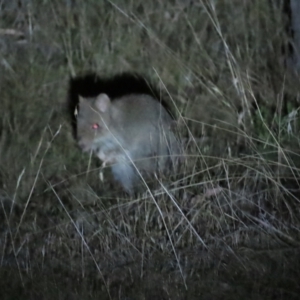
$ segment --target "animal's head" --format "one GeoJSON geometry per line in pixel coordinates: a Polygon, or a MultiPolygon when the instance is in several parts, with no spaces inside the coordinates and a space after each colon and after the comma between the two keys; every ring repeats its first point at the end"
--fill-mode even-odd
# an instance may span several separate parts
{"type": "Polygon", "coordinates": [[[100,94],[95,98],[91,99],[87,99],[80,97],[78,107],[78,114],[76,109],[75,113],[77,113],[77,138],[79,146],[81,147],[83,151],[96,151],[99,146],[98,143],[109,134],[110,120],[110,113],[111,101],[106,94],[100,94]]]}

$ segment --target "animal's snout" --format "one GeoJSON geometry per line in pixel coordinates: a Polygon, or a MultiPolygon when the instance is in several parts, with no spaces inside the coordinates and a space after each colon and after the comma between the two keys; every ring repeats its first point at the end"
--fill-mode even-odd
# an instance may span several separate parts
{"type": "Polygon", "coordinates": [[[87,152],[91,150],[91,148],[89,147],[87,142],[83,139],[78,139],[78,145],[81,149],[83,152],[87,152]]]}

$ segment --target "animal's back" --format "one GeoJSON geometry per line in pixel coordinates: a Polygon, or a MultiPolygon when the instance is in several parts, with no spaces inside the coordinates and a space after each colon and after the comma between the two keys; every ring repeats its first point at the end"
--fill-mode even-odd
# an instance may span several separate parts
{"type": "Polygon", "coordinates": [[[113,118],[117,123],[122,124],[122,129],[120,126],[119,130],[123,132],[123,136],[124,144],[130,147],[131,158],[139,165],[141,169],[150,172],[155,171],[158,163],[163,171],[166,161],[170,160],[170,155],[179,154],[180,150],[179,143],[172,129],[174,122],[175,122],[170,115],[158,101],[147,95],[130,95],[119,99],[114,103],[113,118]]]}

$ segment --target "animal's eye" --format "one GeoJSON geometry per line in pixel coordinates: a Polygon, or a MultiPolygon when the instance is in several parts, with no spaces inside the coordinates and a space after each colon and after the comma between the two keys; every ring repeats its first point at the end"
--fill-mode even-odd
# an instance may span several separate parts
{"type": "Polygon", "coordinates": [[[96,129],[95,130],[99,128],[100,127],[98,123],[94,123],[92,126],[92,129],[96,129]]]}

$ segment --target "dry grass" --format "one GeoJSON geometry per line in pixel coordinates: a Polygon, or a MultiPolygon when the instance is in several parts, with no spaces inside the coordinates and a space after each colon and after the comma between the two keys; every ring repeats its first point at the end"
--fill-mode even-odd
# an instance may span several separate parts
{"type": "Polygon", "coordinates": [[[1,299],[171,299],[298,299],[300,290],[299,188],[298,79],[284,69],[281,48],[286,39],[281,11],[266,1],[221,0],[217,1],[98,1],[94,0],[82,1],[25,1],[0,1],[0,80],[1,100],[0,145],[0,279],[1,299]],[[104,182],[99,181],[99,162],[82,154],[76,146],[65,108],[69,76],[82,74],[88,71],[94,71],[105,76],[124,71],[135,71],[146,75],[161,88],[168,101],[176,104],[176,111],[186,143],[187,160],[178,173],[165,182],[158,182],[158,188],[133,200],[114,187],[107,171],[104,182]]]}

